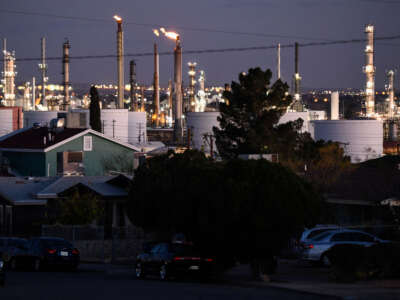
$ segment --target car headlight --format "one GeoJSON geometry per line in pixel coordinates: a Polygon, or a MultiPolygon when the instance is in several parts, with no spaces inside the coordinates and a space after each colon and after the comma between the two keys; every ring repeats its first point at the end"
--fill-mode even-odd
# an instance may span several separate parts
{"type": "Polygon", "coordinates": [[[3,269],[4,264],[3,261],[0,261],[0,270],[3,269]]]}

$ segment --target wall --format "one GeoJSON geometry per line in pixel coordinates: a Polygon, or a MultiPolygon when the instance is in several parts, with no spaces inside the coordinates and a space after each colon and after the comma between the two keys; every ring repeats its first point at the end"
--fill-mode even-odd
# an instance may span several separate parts
{"type": "MultiPolygon", "coordinates": [[[[97,176],[106,175],[104,164],[105,161],[115,160],[116,158],[123,157],[127,165],[133,165],[133,155],[135,151],[105,139],[92,134],[88,134],[85,136],[92,136],[92,151],[85,151],[83,154],[84,174],[87,176],[97,176]]],[[[79,151],[83,151],[83,143],[84,135],[78,138],[56,148],[46,153],[46,166],[50,163],[50,176],[57,176],[57,152],[79,151]]]]}
{"type": "Polygon", "coordinates": [[[44,153],[34,152],[9,152],[5,151],[1,154],[9,160],[10,166],[12,169],[16,171],[19,175],[24,176],[47,176],[46,172],[45,155],[44,153]]]}

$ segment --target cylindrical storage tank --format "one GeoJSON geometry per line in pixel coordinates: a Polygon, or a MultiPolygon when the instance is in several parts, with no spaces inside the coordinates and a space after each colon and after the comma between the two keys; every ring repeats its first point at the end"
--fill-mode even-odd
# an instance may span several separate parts
{"type": "Polygon", "coordinates": [[[0,109],[0,136],[2,136],[12,132],[13,130],[14,132],[13,125],[13,110],[11,109],[0,109]]]}
{"type": "Polygon", "coordinates": [[[128,112],[128,142],[132,144],[146,143],[147,141],[147,128],[146,130],[147,123],[146,116],[146,112],[128,112]]]}
{"type": "Polygon", "coordinates": [[[311,125],[313,128],[313,138],[316,140],[332,141],[341,143],[347,155],[351,157],[351,161],[355,163],[380,157],[383,153],[383,125],[382,121],[376,120],[327,120],[325,121],[311,121],[311,125]]]}
{"type": "Polygon", "coordinates": [[[42,126],[49,125],[51,120],[57,118],[58,116],[58,112],[56,111],[25,111],[23,114],[24,121],[23,124],[24,128],[33,126],[33,124],[37,123],[41,125],[42,126]]]}
{"type": "Polygon", "coordinates": [[[103,132],[106,136],[114,138],[126,143],[128,143],[128,109],[102,109],[101,112],[101,120],[102,124],[103,132]]]}
{"type": "Polygon", "coordinates": [[[337,92],[332,92],[331,97],[331,120],[338,120],[339,118],[339,92],[335,91],[337,92]]]}
{"type": "Polygon", "coordinates": [[[217,149],[215,143],[215,139],[212,128],[214,127],[219,127],[219,123],[216,118],[221,114],[218,112],[187,112],[186,115],[187,132],[190,132],[191,136],[191,140],[193,148],[200,150],[204,150],[205,153],[210,153],[210,136],[212,136],[213,146],[213,151],[217,153],[217,149]]]}

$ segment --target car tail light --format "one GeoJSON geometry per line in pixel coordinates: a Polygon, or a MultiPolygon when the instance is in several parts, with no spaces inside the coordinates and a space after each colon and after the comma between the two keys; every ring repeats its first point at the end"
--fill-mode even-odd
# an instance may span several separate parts
{"type": "Polygon", "coordinates": [[[54,249],[49,249],[46,251],[50,254],[55,254],[56,252],[56,250],[54,249]]]}
{"type": "Polygon", "coordinates": [[[306,249],[310,249],[314,248],[314,245],[312,244],[303,244],[303,247],[306,249]]]}
{"type": "Polygon", "coordinates": [[[72,252],[72,254],[77,255],[79,255],[79,250],[77,249],[73,249],[72,252]]]}
{"type": "Polygon", "coordinates": [[[185,260],[185,257],[174,257],[173,259],[174,261],[178,261],[185,260]]]}
{"type": "Polygon", "coordinates": [[[214,260],[210,258],[206,258],[206,259],[203,260],[207,262],[211,262],[214,260]]]}

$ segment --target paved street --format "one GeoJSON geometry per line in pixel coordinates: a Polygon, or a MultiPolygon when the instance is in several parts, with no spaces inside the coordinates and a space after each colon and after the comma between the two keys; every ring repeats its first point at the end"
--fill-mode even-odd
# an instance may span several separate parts
{"type": "Polygon", "coordinates": [[[275,288],[265,287],[242,287],[230,285],[223,283],[203,283],[194,281],[162,282],[156,279],[138,280],[133,277],[133,273],[127,272],[120,273],[116,272],[90,272],[82,270],[74,273],[68,272],[9,272],[6,287],[0,289],[0,300],[11,300],[17,299],[42,300],[74,299],[95,300],[110,299],[114,300],[133,299],[188,299],[192,300],[215,299],[241,299],[245,300],[258,299],[305,299],[316,300],[329,298],[275,288]]]}

